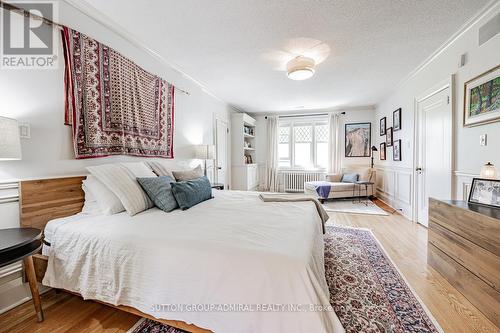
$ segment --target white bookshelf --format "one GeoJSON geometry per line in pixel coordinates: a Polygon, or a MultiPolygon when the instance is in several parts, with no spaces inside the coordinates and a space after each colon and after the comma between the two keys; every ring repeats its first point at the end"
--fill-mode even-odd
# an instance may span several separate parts
{"type": "Polygon", "coordinates": [[[245,113],[237,113],[232,116],[231,130],[232,132],[231,136],[232,180],[232,188],[238,190],[253,190],[257,189],[258,183],[256,156],[256,144],[255,140],[258,133],[256,133],[256,120],[245,113]]]}

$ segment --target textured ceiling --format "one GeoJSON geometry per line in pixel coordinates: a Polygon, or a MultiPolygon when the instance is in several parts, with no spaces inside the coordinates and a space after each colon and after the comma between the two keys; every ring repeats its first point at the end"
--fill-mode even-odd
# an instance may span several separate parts
{"type": "Polygon", "coordinates": [[[191,77],[199,81],[218,97],[239,108],[249,112],[351,107],[376,104],[410,73],[487,4],[488,0],[253,0],[141,0],[85,0],[91,5],[191,77]],[[314,78],[304,81],[293,81],[288,79],[283,69],[286,61],[296,49],[312,48],[308,51],[321,60],[314,78]]]}

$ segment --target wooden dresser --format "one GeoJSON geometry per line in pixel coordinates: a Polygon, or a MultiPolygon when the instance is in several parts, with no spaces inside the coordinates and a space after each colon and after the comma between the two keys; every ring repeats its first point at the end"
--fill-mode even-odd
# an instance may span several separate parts
{"type": "Polygon", "coordinates": [[[474,305],[490,319],[500,329],[500,210],[476,205],[471,205],[464,201],[441,201],[431,198],[429,209],[428,263],[442,275],[474,305]]]}

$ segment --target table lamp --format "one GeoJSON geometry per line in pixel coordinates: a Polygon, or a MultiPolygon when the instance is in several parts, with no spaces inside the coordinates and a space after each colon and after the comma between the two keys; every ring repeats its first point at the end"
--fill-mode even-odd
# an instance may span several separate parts
{"type": "Polygon", "coordinates": [[[495,166],[490,162],[488,162],[481,168],[480,175],[481,178],[490,179],[495,179],[497,178],[497,174],[495,166]]]}
{"type": "Polygon", "coordinates": [[[213,160],[214,158],[214,152],[215,148],[214,145],[203,145],[205,144],[196,146],[196,151],[195,158],[204,160],[204,175],[207,176],[207,165],[206,161],[209,160],[213,160]]]}
{"type": "Polygon", "coordinates": [[[19,128],[17,120],[5,117],[0,116],[0,161],[13,160],[21,160],[21,146],[19,128]]]}

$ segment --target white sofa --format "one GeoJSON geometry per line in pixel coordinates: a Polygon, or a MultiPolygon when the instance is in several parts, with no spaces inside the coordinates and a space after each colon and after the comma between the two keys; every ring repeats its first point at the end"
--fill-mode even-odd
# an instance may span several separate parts
{"type": "Polygon", "coordinates": [[[350,168],[339,174],[327,174],[325,179],[331,186],[328,197],[321,197],[316,190],[316,185],[312,182],[305,182],[304,187],[305,193],[315,195],[322,202],[327,199],[340,198],[349,198],[359,196],[375,196],[376,172],[374,169],[368,168],[350,168]],[[355,173],[359,175],[358,181],[368,181],[375,184],[367,186],[367,192],[364,185],[357,185],[352,183],[342,182],[343,175],[349,173],[355,173]],[[361,190],[360,193],[357,191],[361,190]]]}

